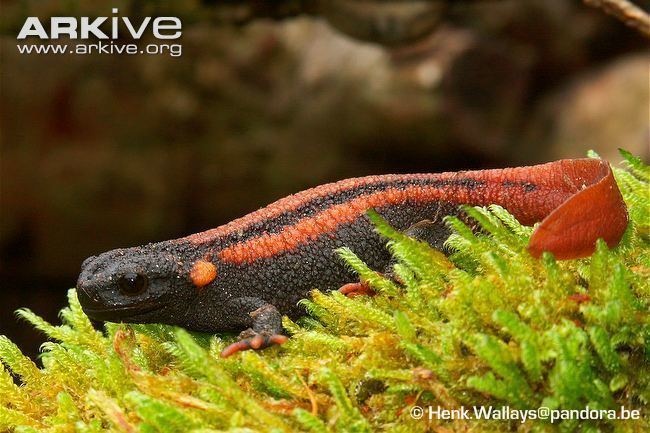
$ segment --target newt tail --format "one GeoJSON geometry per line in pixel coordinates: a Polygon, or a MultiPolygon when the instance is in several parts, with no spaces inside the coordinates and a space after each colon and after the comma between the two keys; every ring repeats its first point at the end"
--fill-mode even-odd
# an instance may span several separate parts
{"type": "Polygon", "coordinates": [[[591,254],[599,237],[611,247],[617,244],[627,226],[627,210],[608,163],[593,159],[574,159],[526,167],[433,174],[389,175],[354,178],[316,187],[282,199],[264,208],[217,228],[178,239],[137,247],[112,250],[84,261],[77,285],[79,299],[86,314],[97,320],[173,324],[196,330],[210,332],[245,329],[241,340],[223,352],[225,356],[249,348],[259,348],[285,341],[281,333],[281,315],[298,316],[305,312],[296,304],[313,289],[332,290],[354,281],[354,277],[334,252],[341,246],[349,247],[372,268],[383,269],[391,261],[383,240],[375,233],[366,213],[372,208],[396,228],[415,234],[439,249],[450,234],[442,219],[448,215],[464,216],[460,206],[497,204],[505,208],[523,224],[530,225],[541,221],[530,240],[527,250],[536,258],[547,250],[560,259],[580,258],[591,254]]]}

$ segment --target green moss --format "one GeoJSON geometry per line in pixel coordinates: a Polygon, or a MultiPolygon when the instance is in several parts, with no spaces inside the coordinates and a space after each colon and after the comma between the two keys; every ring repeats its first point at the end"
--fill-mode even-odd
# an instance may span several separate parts
{"type": "Polygon", "coordinates": [[[370,269],[347,248],[340,251],[342,258],[379,293],[374,297],[347,298],[338,293],[315,293],[303,303],[311,315],[295,323],[285,318],[285,327],[292,337],[283,347],[221,359],[218,355],[233,336],[194,334],[171,326],[106,324],[106,333],[95,331],[79,306],[74,289],[69,292],[69,306],[61,312],[62,326],[50,325],[27,309],[18,314],[52,339],[44,345],[40,369],[5,337],[0,337],[0,429],[19,432],[239,432],[504,431],[646,431],[650,393],[650,255],[649,168],[628,154],[628,169],[615,171],[633,220],[620,245],[610,251],[602,241],[589,259],[557,262],[548,254],[536,261],[524,250],[532,229],[521,225],[501,207],[466,209],[486,230],[476,235],[455,218],[447,219],[454,232],[447,243],[456,252],[449,257],[392,229],[374,213],[369,214],[398,261],[395,267],[396,282],[370,269]],[[622,421],[509,421],[413,419],[409,411],[414,405],[450,408],[479,405],[528,409],[544,406],[554,409],[618,409],[621,405],[642,410],[642,419],[622,421]],[[20,378],[20,386],[14,384],[11,373],[20,378]]]}

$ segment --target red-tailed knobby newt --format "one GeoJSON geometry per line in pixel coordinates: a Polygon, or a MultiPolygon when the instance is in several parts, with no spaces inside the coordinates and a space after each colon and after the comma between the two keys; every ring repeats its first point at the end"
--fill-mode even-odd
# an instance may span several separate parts
{"type": "Polygon", "coordinates": [[[385,243],[375,231],[366,213],[373,208],[394,227],[441,249],[450,232],[442,219],[449,214],[465,217],[459,206],[496,204],[505,208],[526,226],[541,221],[529,241],[528,250],[534,258],[549,250],[558,259],[580,258],[592,254],[597,239],[602,238],[612,247],[619,242],[628,222],[627,210],[608,163],[594,159],[574,159],[526,167],[430,174],[383,175],[349,179],[317,187],[289,196],[223,226],[182,238],[131,248],[116,249],[84,260],[77,285],[79,301],[91,319],[117,322],[173,324],[200,331],[243,330],[238,341],[224,350],[222,355],[227,356],[241,350],[261,348],[286,341],[282,331],[281,318],[283,314],[295,317],[305,313],[298,304],[313,289],[332,290],[353,285],[354,276],[334,250],[346,245],[372,268],[383,269],[391,261],[385,243]]]}

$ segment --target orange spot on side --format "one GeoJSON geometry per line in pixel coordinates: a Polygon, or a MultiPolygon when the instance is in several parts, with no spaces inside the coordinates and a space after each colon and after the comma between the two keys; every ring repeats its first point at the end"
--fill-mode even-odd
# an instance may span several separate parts
{"type": "Polygon", "coordinates": [[[197,287],[203,287],[211,283],[216,278],[217,274],[217,270],[216,266],[212,263],[205,260],[199,260],[195,262],[190,272],[190,278],[193,284],[197,287]]]}

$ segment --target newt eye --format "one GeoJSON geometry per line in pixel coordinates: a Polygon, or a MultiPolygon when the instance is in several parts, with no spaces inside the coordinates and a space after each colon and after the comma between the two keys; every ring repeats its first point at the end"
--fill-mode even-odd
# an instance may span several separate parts
{"type": "Polygon", "coordinates": [[[146,276],[141,274],[135,273],[127,273],[119,278],[118,283],[118,287],[121,292],[128,295],[136,295],[141,293],[147,288],[148,284],[148,280],[146,276]]]}

